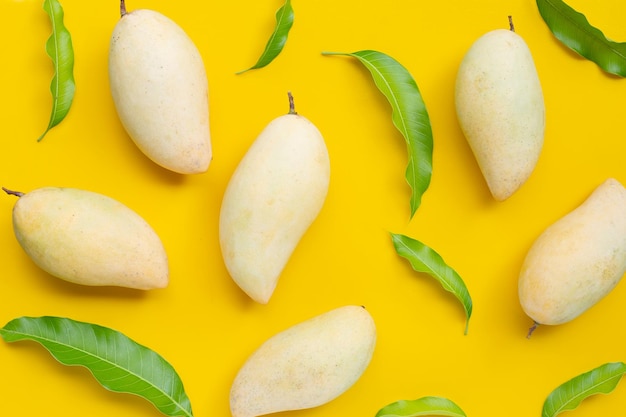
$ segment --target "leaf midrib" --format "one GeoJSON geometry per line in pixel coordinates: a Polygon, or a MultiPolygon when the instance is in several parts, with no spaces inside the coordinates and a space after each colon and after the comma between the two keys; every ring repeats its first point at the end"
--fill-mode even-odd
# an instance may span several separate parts
{"type": "Polygon", "coordinates": [[[272,34],[268,42],[265,50],[261,58],[263,58],[268,55],[272,46],[282,27],[284,18],[287,14],[288,10],[288,6],[290,5],[290,0],[286,0],[283,6],[279,9],[276,20],[277,22],[276,26],[276,30],[272,34]]]}
{"type": "Polygon", "coordinates": [[[402,124],[402,133],[405,138],[409,138],[409,134],[407,126],[405,122],[405,118],[401,110],[396,111],[396,109],[401,109],[395,93],[391,85],[387,82],[386,78],[378,68],[369,60],[364,57],[356,56],[358,58],[362,58],[367,64],[371,71],[375,71],[378,75],[380,79],[384,82],[385,86],[393,99],[392,107],[392,111],[398,113],[402,124]]]}
{"type": "MultiPolygon", "coordinates": [[[[615,375],[601,382],[596,383],[582,391],[563,404],[561,407],[557,408],[552,416],[554,416],[564,411],[571,410],[571,409],[566,407],[571,404],[576,404],[575,407],[588,397],[588,395],[584,395],[600,386],[612,381],[615,379],[621,379],[623,375],[623,371],[619,375],[615,375]]],[[[615,389],[615,385],[608,391],[599,391],[596,393],[606,394],[611,392],[615,389]]]]}
{"type": "Polygon", "coordinates": [[[449,282],[432,268],[428,266],[428,263],[424,262],[417,252],[410,248],[402,239],[396,240],[409,252],[415,255],[415,257],[421,261],[421,262],[431,274],[435,275],[440,278],[442,283],[445,283],[444,287],[447,291],[452,292],[455,290],[453,286],[451,286],[449,282]]]}
{"type": "MultiPolygon", "coordinates": [[[[39,342],[43,341],[65,347],[84,354],[87,356],[98,359],[118,369],[124,370],[155,389],[160,392],[174,404],[187,416],[192,417],[192,414],[188,413],[184,407],[170,395],[141,376],[109,360],[103,358],[83,349],[78,348],[72,345],[60,342],[56,340],[40,336],[34,336],[28,333],[12,330],[0,329],[0,333],[9,333],[14,335],[21,336],[19,340],[30,339],[38,342],[43,346],[47,348],[46,344],[39,342]]],[[[81,366],[87,368],[93,375],[93,370],[87,366],[82,364],[77,364],[65,362],[61,359],[52,351],[48,349],[51,353],[59,362],[72,366],[81,366]]],[[[133,392],[126,391],[117,391],[131,394],[133,392]]]]}
{"type": "MultiPolygon", "coordinates": [[[[563,18],[567,20],[575,27],[589,37],[598,41],[612,51],[617,55],[626,60],[626,54],[622,53],[615,45],[622,45],[625,43],[620,43],[609,40],[603,32],[599,29],[593,26],[588,21],[588,26],[579,26],[577,22],[573,20],[566,14],[562,13],[560,9],[556,6],[552,0],[544,0],[547,5],[551,7],[558,14],[563,18]],[[595,34],[591,30],[592,28],[598,31],[603,37],[598,40],[595,34]]],[[[581,13],[572,8],[573,12],[580,14],[584,17],[581,13]]],[[[563,2],[562,3],[571,8],[570,6],[563,2]]]]}
{"type": "Polygon", "coordinates": [[[60,80],[60,78],[58,74],[60,65],[59,62],[60,57],[59,52],[59,44],[57,26],[57,15],[55,11],[54,5],[52,4],[52,0],[46,0],[49,6],[52,29],[51,37],[55,40],[53,41],[54,46],[53,55],[55,75],[53,78],[54,86],[54,92],[53,109],[51,119],[51,123],[54,119],[58,108],[60,80]]]}

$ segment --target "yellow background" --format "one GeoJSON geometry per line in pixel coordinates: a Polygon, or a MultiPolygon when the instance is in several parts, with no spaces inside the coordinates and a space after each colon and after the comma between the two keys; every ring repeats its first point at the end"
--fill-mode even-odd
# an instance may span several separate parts
{"type": "MultiPolygon", "coordinates": [[[[0,185],[25,192],[43,186],[69,186],[100,192],[119,200],[142,215],[161,236],[169,256],[172,279],[168,288],[145,293],[113,288],[87,288],[63,282],[42,272],[26,257],[13,236],[11,215],[15,197],[0,197],[2,256],[0,324],[21,316],[57,315],[100,324],[120,331],[164,356],[180,374],[197,416],[229,416],[229,388],[238,368],[262,341],[293,324],[344,304],[366,305],[377,323],[378,341],[372,362],[360,380],[341,397],[319,408],[283,414],[287,416],[372,416],[389,402],[432,395],[450,398],[470,416],[540,416],[544,399],[558,385],[605,362],[626,360],[624,284],[576,320],[559,327],[540,327],[529,341],[525,336],[531,321],[521,310],[517,296],[517,275],[527,249],[542,230],[582,202],[608,176],[626,183],[624,124],[625,80],[607,75],[560,44],[550,33],[532,0],[501,0],[418,2],[410,0],[372,1],[292,0],[296,19],[283,53],[268,67],[238,76],[234,73],[255,63],[274,27],[274,14],[283,1],[205,1],[128,0],[127,9],[152,8],[172,18],[189,33],[204,57],[210,88],[211,124],[214,158],[207,174],[192,176],[175,175],[153,164],[132,143],[117,118],[108,88],[107,59],[109,36],[119,17],[118,1],[62,0],[75,51],[76,96],[69,116],[38,143],[50,115],[52,66],[43,48],[51,27],[40,0],[0,0],[3,45],[0,185]],[[293,91],[298,112],[316,124],[325,137],[331,158],[331,183],[325,206],[291,258],[268,305],[255,304],[228,278],[218,246],[218,219],[221,199],[229,178],[246,149],[269,121],[287,111],[286,91],[293,91]],[[491,197],[455,117],[453,98],[454,75],[464,54],[474,40],[489,30],[507,27],[509,14],[533,53],[545,96],[547,123],[544,149],[532,177],[511,199],[498,204],[491,197]],[[409,219],[409,189],[404,179],[407,156],[403,138],[392,125],[390,107],[374,85],[368,72],[353,58],[321,56],[323,50],[349,52],[365,49],[384,51],[405,65],[418,83],[430,115],[435,140],[433,180],[414,219],[409,219]],[[388,232],[408,234],[432,247],[464,278],[474,302],[474,313],[465,337],[463,307],[432,278],[415,272],[394,250],[388,232]]],[[[105,391],[84,368],[60,366],[39,344],[0,343],[2,416],[160,416],[159,412],[142,398],[105,391]]],[[[592,1],[569,1],[612,39],[626,40],[626,2],[615,0],[592,1]]],[[[572,416],[622,415],[626,400],[626,387],[620,385],[611,395],[589,398],[572,416]]]]}

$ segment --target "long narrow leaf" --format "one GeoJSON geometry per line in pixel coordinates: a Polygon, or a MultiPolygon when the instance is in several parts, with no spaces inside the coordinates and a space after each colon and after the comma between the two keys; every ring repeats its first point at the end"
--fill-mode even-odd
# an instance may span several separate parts
{"type": "Polygon", "coordinates": [[[245,70],[237,72],[237,74],[241,74],[250,70],[257,69],[264,67],[271,63],[282,51],[287,41],[288,35],[294,21],[294,12],[290,0],[286,0],[285,4],[279,8],[275,15],[276,19],[276,25],[274,31],[270,37],[262,54],[255,65],[245,70]]]}
{"type": "Polygon", "coordinates": [[[390,404],[379,411],[375,417],[408,417],[431,416],[466,417],[466,415],[460,407],[450,400],[445,398],[439,397],[430,396],[412,400],[403,400],[390,404]]]}
{"type": "Polygon", "coordinates": [[[22,317],[11,321],[0,330],[0,335],[7,342],[29,340],[41,343],[60,363],[71,366],[83,366],[89,369],[98,382],[111,391],[134,394],[146,399],[165,415],[172,417],[184,416],[189,417],[193,416],[190,403],[179,376],[168,362],[155,352],[135,342],[121,333],[105,327],[64,318],[46,316],[37,318],[22,317]]]}
{"type": "Polygon", "coordinates": [[[428,112],[417,84],[408,70],[393,58],[381,52],[370,50],[365,50],[352,53],[322,52],[325,55],[344,55],[356,58],[371,72],[375,84],[388,100],[392,108],[392,122],[405,138],[408,148],[409,160],[406,172],[406,179],[412,189],[412,193],[410,201],[411,219],[421,203],[422,196],[430,185],[432,170],[433,136],[428,112]]]}
{"type": "Polygon", "coordinates": [[[568,47],[587,59],[595,63],[606,72],[624,77],[626,76],[626,43],[610,41],[598,28],[591,25],[585,16],[574,9],[561,0],[537,0],[537,4],[540,14],[555,37],[568,47]]]}
{"type": "Polygon", "coordinates": [[[426,273],[440,282],[444,289],[452,293],[462,304],[465,310],[466,316],[466,321],[465,334],[467,334],[469,322],[472,312],[473,304],[468,290],[464,282],[457,272],[445,263],[442,257],[432,249],[421,242],[406,236],[392,233],[392,240],[397,253],[408,260],[415,271],[426,273]]]}
{"type": "Polygon", "coordinates": [[[64,14],[63,9],[58,0],[44,0],[43,8],[49,16],[52,26],[52,33],[46,43],[46,51],[52,60],[54,68],[54,74],[50,88],[53,100],[53,104],[49,124],[44,132],[38,139],[38,141],[42,140],[49,130],[56,126],[65,118],[69,111],[72,103],[75,91],[75,84],[73,72],[74,62],[74,54],[71,36],[64,24],[64,14]]]}
{"type": "Polygon", "coordinates": [[[551,392],[543,404],[542,417],[554,417],[564,411],[573,410],[579,406],[585,398],[597,394],[608,394],[614,390],[626,371],[626,364],[619,362],[615,362],[602,365],[590,371],[577,376],[561,385],[551,392]]]}

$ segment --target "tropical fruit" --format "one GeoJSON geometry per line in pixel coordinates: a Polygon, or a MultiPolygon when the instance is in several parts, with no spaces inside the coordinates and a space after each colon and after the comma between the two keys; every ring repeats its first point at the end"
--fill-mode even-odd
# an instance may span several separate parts
{"type": "Polygon", "coordinates": [[[242,290],[254,300],[264,304],[268,302],[274,291],[281,273],[302,237],[319,214],[327,194],[330,176],[330,163],[327,149],[321,133],[309,120],[295,112],[292,98],[290,94],[290,112],[271,121],[254,141],[240,162],[230,179],[224,194],[220,211],[219,236],[223,258],[229,274],[242,290]]]}
{"type": "Polygon", "coordinates": [[[125,205],[107,196],[90,191],[71,188],[43,187],[27,193],[4,191],[19,197],[13,209],[12,215],[14,232],[18,242],[35,264],[53,276],[74,283],[92,286],[118,286],[145,290],[167,287],[169,279],[168,259],[160,238],[144,219],[125,205]]]}
{"type": "Polygon", "coordinates": [[[475,157],[492,195],[497,201],[503,201],[516,192],[528,179],[535,168],[543,146],[545,125],[545,109],[542,90],[531,53],[524,39],[514,32],[511,23],[511,30],[499,29],[488,32],[473,43],[461,62],[457,75],[455,89],[455,105],[459,124],[475,157]]]}
{"type": "Polygon", "coordinates": [[[327,312],[295,325],[275,335],[262,344],[247,360],[237,374],[231,388],[230,399],[232,417],[253,417],[282,411],[295,410],[316,407],[331,401],[346,391],[359,379],[368,366],[374,351],[376,339],[376,329],[373,319],[363,306],[343,306],[327,312]]]}
{"type": "Polygon", "coordinates": [[[130,137],[143,153],[156,163],[172,171],[184,174],[195,174],[207,171],[212,158],[212,151],[209,124],[208,83],[205,69],[201,55],[194,43],[181,27],[169,18],[153,10],[143,9],[127,12],[122,0],[121,17],[113,31],[110,41],[108,68],[111,94],[120,120],[130,137]]]}
{"type": "Polygon", "coordinates": [[[519,279],[519,300],[524,311],[536,324],[555,325],[565,323],[581,315],[608,294],[618,283],[626,272],[626,190],[616,179],[610,178],[597,187],[589,197],[578,207],[547,228],[535,241],[528,252],[521,268],[519,279]]]}

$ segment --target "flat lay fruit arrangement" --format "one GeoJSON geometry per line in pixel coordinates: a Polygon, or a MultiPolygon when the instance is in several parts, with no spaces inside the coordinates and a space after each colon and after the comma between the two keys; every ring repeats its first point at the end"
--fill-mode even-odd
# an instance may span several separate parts
{"type": "Polygon", "coordinates": [[[2,121],[5,158],[0,165],[0,230],[3,258],[0,346],[2,414],[32,416],[324,416],[493,416],[620,415],[626,404],[626,335],[623,330],[626,262],[626,142],[623,137],[623,99],[626,95],[626,4],[613,0],[590,4],[577,0],[418,4],[403,0],[391,4],[278,1],[254,2],[3,0],[0,9],[5,18],[2,121]]]}

